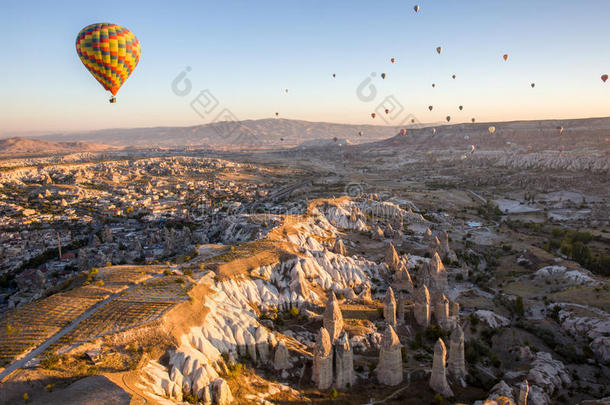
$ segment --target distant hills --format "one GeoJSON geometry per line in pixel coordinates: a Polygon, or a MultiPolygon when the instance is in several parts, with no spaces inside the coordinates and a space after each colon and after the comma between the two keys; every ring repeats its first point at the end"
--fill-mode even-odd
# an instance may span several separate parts
{"type": "Polygon", "coordinates": [[[44,140],[22,138],[20,137],[14,137],[10,138],[0,139],[0,154],[28,154],[51,153],[89,152],[100,151],[118,148],[101,144],[95,144],[77,141],[73,142],[56,142],[44,140]]]}
{"type": "Polygon", "coordinates": [[[265,119],[214,123],[184,127],[162,127],[115,129],[67,133],[59,133],[0,140],[0,153],[21,153],[95,151],[126,147],[143,148],[181,148],[185,147],[254,150],[264,148],[292,148],[298,146],[302,148],[322,148],[337,145],[345,146],[378,143],[396,146],[400,145],[424,149],[450,147],[474,144],[481,148],[503,148],[514,143],[524,147],[556,149],[561,146],[568,148],[608,148],[610,144],[604,140],[610,136],[610,118],[580,119],[498,122],[500,123],[420,124],[408,126],[406,136],[397,135],[401,128],[395,126],[342,124],[282,119],[265,119]],[[496,132],[492,137],[487,130],[490,125],[495,126],[496,132]]]}
{"type": "Polygon", "coordinates": [[[231,122],[224,122],[185,127],[163,127],[120,129],[112,129],[84,132],[50,134],[36,137],[40,139],[59,141],[76,141],[97,142],[117,146],[150,147],[207,147],[230,148],[275,147],[293,147],[302,143],[322,139],[348,139],[354,143],[362,143],[389,138],[398,132],[398,127],[375,125],[362,125],[340,124],[282,119],[262,119],[231,122]]]}

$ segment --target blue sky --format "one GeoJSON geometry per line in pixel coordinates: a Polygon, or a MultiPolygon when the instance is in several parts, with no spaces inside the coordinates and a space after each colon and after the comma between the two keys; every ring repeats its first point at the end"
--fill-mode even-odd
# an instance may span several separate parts
{"type": "Polygon", "coordinates": [[[450,114],[453,122],[525,119],[571,118],[609,115],[610,81],[604,85],[599,76],[610,71],[610,9],[606,0],[563,1],[559,0],[510,0],[317,1],[313,0],[253,1],[216,1],[171,2],[163,1],[52,1],[3,1],[0,6],[0,32],[4,39],[0,78],[4,96],[0,101],[0,136],[26,130],[48,132],[103,128],[201,124],[208,122],[224,107],[240,119],[271,118],[277,110],[283,118],[350,123],[385,123],[369,116],[386,96],[392,96],[422,123],[440,121],[450,114]],[[80,28],[95,22],[112,22],[129,28],[139,39],[143,48],[140,63],[118,94],[118,103],[108,104],[108,95],[81,64],[73,45],[80,28]],[[190,102],[203,90],[208,88],[220,104],[213,113],[202,118],[191,109],[190,102]],[[187,77],[192,83],[192,92],[180,98],[171,91],[172,80],[187,66],[192,67],[187,77]],[[373,72],[378,73],[372,83],[377,90],[377,98],[367,103],[356,96],[356,88],[373,72]],[[508,63],[501,60],[504,53],[511,55],[508,63]],[[440,56],[434,50],[439,45],[444,49],[440,56]],[[415,3],[421,6],[419,13],[412,11],[415,3]],[[388,75],[384,81],[379,76],[383,71],[388,75]]]}

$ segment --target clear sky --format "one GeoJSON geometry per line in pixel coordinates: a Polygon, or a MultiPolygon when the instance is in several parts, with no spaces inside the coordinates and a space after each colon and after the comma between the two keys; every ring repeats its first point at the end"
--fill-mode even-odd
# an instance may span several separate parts
{"type": "Polygon", "coordinates": [[[604,85],[599,76],[610,71],[610,8],[607,0],[455,0],[367,1],[348,0],[212,1],[1,1],[0,6],[0,32],[3,39],[0,69],[0,136],[20,131],[64,131],[105,128],[204,124],[216,117],[199,117],[189,105],[201,90],[208,89],[220,103],[214,114],[227,107],[238,119],[272,118],[277,110],[283,118],[349,123],[384,123],[369,116],[386,96],[392,96],[422,123],[440,121],[450,114],[453,122],[525,119],[572,118],[610,115],[610,80],[604,85]],[[112,22],[130,29],[141,41],[142,53],[139,65],[118,93],[118,103],[108,104],[109,94],[98,84],[80,62],[75,50],[75,38],[80,29],[94,22],[112,22]],[[181,97],[172,92],[172,81],[186,66],[192,67],[187,76],[193,86],[190,94],[181,97]],[[372,101],[363,101],[356,89],[373,71],[378,74],[371,82],[378,94],[372,101]],[[441,56],[434,51],[438,45],[444,47],[441,56]],[[508,62],[501,60],[504,53],[511,55],[508,62]],[[421,8],[417,14],[412,9],[417,2],[421,8]],[[388,75],[384,81],[379,76],[383,71],[388,75]]]}

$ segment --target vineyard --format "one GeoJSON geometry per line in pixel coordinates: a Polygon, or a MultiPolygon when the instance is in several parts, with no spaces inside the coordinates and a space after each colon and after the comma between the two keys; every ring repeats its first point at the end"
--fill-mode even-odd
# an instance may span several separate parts
{"type": "Polygon", "coordinates": [[[0,364],[5,365],[11,362],[21,355],[43,342],[75,319],[93,305],[101,300],[101,298],[86,298],[60,293],[47,298],[23,305],[7,313],[0,321],[0,364]]]}

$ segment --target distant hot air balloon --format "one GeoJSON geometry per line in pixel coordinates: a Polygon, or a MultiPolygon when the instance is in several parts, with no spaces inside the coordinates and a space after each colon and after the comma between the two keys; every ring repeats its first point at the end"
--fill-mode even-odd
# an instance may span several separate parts
{"type": "Polygon", "coordinates": [[[391,63],[395,63],[395,58],[391,58],[391,63]]]}
{"type": "Polygon", "coordinates": [[[432,131],[433,135],[435,135],[437,131],[436,128],[433,128],[432,131]]]}
{"type": "Polygon", "coordinates": [[[452,79],[456,79],[456,75],[454,73],[452,76],[452,79]]]}
{"type": "Polygon", "coordinates": [[[503,57],[504,61],[507,61],[509,57],[509,55],[508,54],[504,54],[503,57]]]}
{"type": "Polygon", "coordinates": [[[470,139],[469,135],[465,135],[464,138],[465,140],[469,140],[470,139]]]}
{"type": "Polygon", "coordinates": [[[336,74],[334,72],[332,75],[333,78],[336,78],[336,74]]]}
{"type": "Polygon", "coordinates": [[[440,46],[436,48],[437,53],[440,54],[441,54],[442,50],[442,47],[440,46]]]}
{"type": "Polygon", "coordinates": [[[400,133],[402,136],[406,135],[406,129],[402,129],[401,128],[400,133]]]}
{"type": "Polygon", "coordinates": [[[534,88],[535,87],[535,83],[531,83],[531,87],[534,88]]]}
{"type": "Polygon", "coordinates": [[[447,122],[450,122],[451,118],[450,116],[447,116],[446,119],[447,122]]]}
{"type": "Polygon", "coordinates": [[[528,145],[527,147],[527,151],[530,152],[533,150],[532,146],[528,145]]]}
{"type": "Polygon", "coordinates": [[[416,13],[419,11],[420,7],[419,5],[415,5],[413,8],[416,13]]]}
{"type": "Polygon", "coordinates": [[[470,153],[472,153],[470,154],[474,153],[475,149],[475,146],[473,145],[471,145],[470,153]]]}
{"type": "Polygon", "coordinates": [[[411,123],[415,123],[415,119],[413,117],[411,120],[411,123]]]}
{"type": "Polygon", "coordinates": [[[288,89],[285,89],[285,93],[288,93],[288,89]]]}
{"type": "Polygon", "coordinates": [[[490,126],[488,129],[488,130],[490,134],[494,134],[496,130],[495,126],[490,126]]]}
{"type": "Polygon", "coordinates": [[[358,135],[361,136],[363,135],[363,132],[361,131],[359,131],[358,135]]]}
{"type": "Polygon", "coordinates": [[[371,117],[374,119],[376,117],[376,113],[371,113],[371,117]]]}
{"type": "Polygon", "coordinates": [[[285,141],[284,140],[283,136],[281,139],[280,137],[281,142],[285,141]]]}
{"type": "Polygon", "coordinates": [[[563,126],[558,126],[557,128],[559,136],[560,135],[562,134],[564,130],[563,126]]]}
{"type": "Polygon", "coordinates": [[[382,73],[381,75],[382,79],[385,79],[386,77],[386,73],[382,73]]]}
{"type": "Polygon", "coordinates": [[[457,108],[461,111],[463,110],[463,106],[461,105],[457,108]]]}
{"type": "Polygon", "coordinates": [[[96,23],[83,28],[77,36],[76,41],[77,54],[87,69],[102,86],[112,94],[111,103],[116,103],[116,94],[135,68],[139,61],[141,48],[138,38],[126,28],[110,23],[96,23]]]}
{"type": "Polygon", "coordinates": [[[435,83],[432,83],[432,87],[435,88],[435,83]]]}
{"type": "Polygon", "coordinates": [[[333,141],[336,142],[337,142],[338,138],[337,137],[333,137],[333,141]]]}
{"type": "Polygon", "coordinates": [[[601,76],[601,80],[605,83],[608,79],[609,78],[608,74],[604,74],[601,76]]]}
{"type": "Polygon", "coordinates": [[[433,106],[431,105],[429,106],[428,107],[429,111],[432,111],[433,110],[433,106]]]}
{"type": "Polygon", "coordinates": [[[476,119],[475,121],[475,118],[473,118],[471,119],[472,123],[475,123],[476,119]]]}
{"type": "Polygon", "coordinates": [[[383,110],[385,111],[385,114],[389,114],[390,110],[388,109],[383,110]]]}
{"type": "Polygon", "coordinates": [[[275,112],[276,117],[279,116],[279,112],[275,112]]]}

